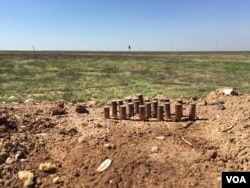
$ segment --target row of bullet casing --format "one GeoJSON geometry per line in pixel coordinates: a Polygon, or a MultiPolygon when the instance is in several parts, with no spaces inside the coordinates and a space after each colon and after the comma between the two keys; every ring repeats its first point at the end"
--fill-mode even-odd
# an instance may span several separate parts
{"type": "MultiPolygon", "coordinates": [[[[111,103],[111,112],[112,118],[118,118],[118,109],[119,111],[119,115],[120,119],[126,119],[130,117],[134,116],[139,113],[139,120],[144,121],[144,120],[148,120],[151,118],[157,118],[158,121],[168,120],[172,120],[170,106],[171,104],[169,99],[163,99],[160,104],[157,100],[154,100],[150,102],[150,100],[143,100],[143,99],[142,95],[138,95],[138,99],[133,100],[131,99],[127,99],[125,103],[125,105],[123,100],[113,100],[111,103]]],[[[175,114],[174,120],[177,121],[181,121],[181,120],[183,116],[183,105],[181,100],[177,100],[175,104],[175,111],[174,116],[175,114]]],[[[188,117],[190,120],[195,120],[196,106],[195,102],[190,104],[190,105],[188,117]]],[[[104,110],[104,118],[109,119],[110,117],[110,107],[105,105],[104,110]]]]}

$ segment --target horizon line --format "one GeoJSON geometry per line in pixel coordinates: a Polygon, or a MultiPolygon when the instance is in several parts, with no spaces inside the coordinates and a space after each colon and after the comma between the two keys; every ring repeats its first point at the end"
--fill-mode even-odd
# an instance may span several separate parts
{"type": "Polygon", "coordinates": [[[250,50],[199,50],[189,50],[183,51],[179,50],[173,51],[153,50],[139,50],[131,51],[127,50],[129,51],[121,50],[0,50],[0,52],[93,52],[112,53],[110,52],[119,53],[180,53],[186,53],[191,52],[189,53],[196,52],[212,52],[216,53],[221,52],[250,52],[250,50]]]}

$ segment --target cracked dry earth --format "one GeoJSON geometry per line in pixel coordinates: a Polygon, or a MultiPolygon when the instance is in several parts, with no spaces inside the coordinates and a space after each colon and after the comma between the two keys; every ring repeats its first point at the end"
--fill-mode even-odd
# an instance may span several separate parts
{"type": "MultiPolygon", "coordinates": [[[[142,187],[201,187],[216,188],[221,186],[221,171],[250,171],[250,95],[242,94],[235,96],[226,96],[214,91],[209,94],[207,98],[197,100],[196,113],[196,121],[185,120],[181,122],[167,121],[157,122],[155,118],[148,121],[139,121],[138,115],[128,120],[110,119],[104,119],[103,106],[99,106],[93,102],[84,104],[88,111],[75,111],[80,105],[66,102],[40,102],[28,100],[23,103],[0,104],[0,187],[64,187],[68,188],[95,187],[113,187],[117,188],[142,187]],[[96,170],[103,161],[108,158],[112,161],[111,165],[101,173],[96,170]],[[221,111],[213,101],[223,100],[225,109],[221,111]]],[[[183,98],[183,114],[188,114],[188,104],[191,100],[183,98]]],[[[172,99],[171,108],[176,101],[172,99]]]]}

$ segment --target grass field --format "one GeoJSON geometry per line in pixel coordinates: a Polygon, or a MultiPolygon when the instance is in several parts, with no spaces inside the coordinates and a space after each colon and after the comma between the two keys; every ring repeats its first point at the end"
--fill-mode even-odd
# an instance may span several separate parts
{"type": "Polygon", "coordinates": [[[163,95],[171,98],[199,96],[197,97],[205,97],[211,91],[221,87],[232,86],[237,88],[244,93],[250,93],[250,52],[168,52],[94,52],[59,52],[0,52],[0,101],[10,102],[15,101],[21,101],[31,98],[39,100],[57,100],[61,99],[74,102],[80,101],[95,100],[99,102],[104,103],[112,99],[117,99],[132,95],[139,93],[151,97],[158,95],[163,95]]]}

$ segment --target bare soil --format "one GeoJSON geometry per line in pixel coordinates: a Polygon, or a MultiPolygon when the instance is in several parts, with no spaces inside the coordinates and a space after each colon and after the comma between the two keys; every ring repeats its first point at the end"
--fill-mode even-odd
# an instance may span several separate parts
{"type": "MultiPolygon", "coordinates": [[[[23,103],[0,104],[0,187],[23,187],[24,181],[18,178],[18,171],[30,171],[34,175],[27,187],[65,187],[69,188],[94,187],[113,187],[117,188],[142,187],[189,187],[203,187],[214,188],[221,187],[221,171],[250,171],[250,94],[239,94],[232,96],[223,95],[217,90],[209,94],[206,99],[198,99],[196,109],[196,121],[191,121],[184,118],[182,122],[168,121],[159,122],[153,118],[148,121],[139,121],[138,115],[127,120],[113,119],[104,119],[103,106],[99,106],[93,102],[81,104],[75,104],[64,102],[52,102],[27,100],[23,103]],[[98,172],[97,168],[106,159],[111,159],[112,163],[104,172],[98,172]],[[225,109],[221,110],[215,102],[223,101],[225,109]],[[38,167],[45,162],[49,169],[42,169],[38,167]]],[[[183,115],[188,114],[189,104],[193,100],[183,98],[183,115]]],[[[175,101],[171,100],[171,108],[175,101]]]]}

